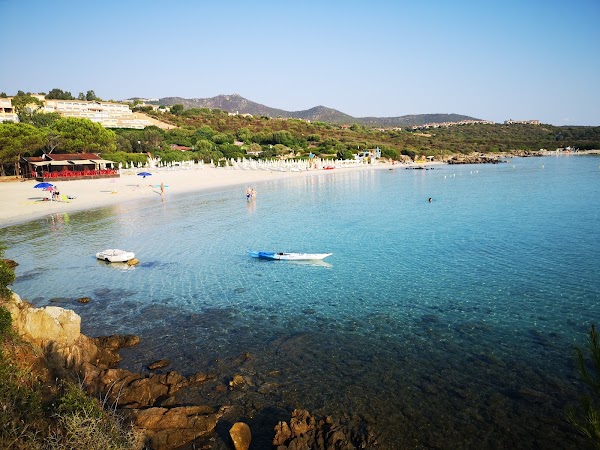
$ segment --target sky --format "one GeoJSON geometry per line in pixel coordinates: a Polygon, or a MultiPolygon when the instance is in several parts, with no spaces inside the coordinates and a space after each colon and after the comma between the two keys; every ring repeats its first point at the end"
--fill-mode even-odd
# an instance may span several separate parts
{"type": "Polygon", "coordinates": [[[58,88],[76,95],[92,90],[103,100],[121,100],[133,97],[158,98],[166,97],[207,98],[222,94],[238,94],[249,100],[286,111],[299,111],[322,105],[356,117],[393,117],[411,114],[455,113],[498,122],[535,119],[554,125],[600,125],[600,0],[452,0],[368,0],[271,1],[135,0],[0,0],[0,91],[12,96],[19,90],[36,93],[58,88]]]}

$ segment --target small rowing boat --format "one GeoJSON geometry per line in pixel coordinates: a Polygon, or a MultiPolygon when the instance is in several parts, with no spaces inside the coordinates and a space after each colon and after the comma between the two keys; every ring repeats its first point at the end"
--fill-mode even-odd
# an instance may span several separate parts
{"type": "Polygon", "coordinates": [[[292,261],[315,260],[321,260],[333,254],[331,253],[297,253],[275,252],[253,251],[248,251],[249,255],[256,258],[276,260],[288,260],[292,261]]]}
{"type": "Polygon", "coordinates": [[[112,263],[117,262],[127,262],[135,258],[135,253],[118,249],[108,249],[103,251],[96,253],[96,257],[97,259],[112,263]]]}

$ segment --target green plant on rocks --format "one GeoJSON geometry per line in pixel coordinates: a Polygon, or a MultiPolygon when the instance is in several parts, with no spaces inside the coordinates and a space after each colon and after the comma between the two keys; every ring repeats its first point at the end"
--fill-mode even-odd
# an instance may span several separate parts
{"type": "Polygon", "coordinates": [[[600,343],[600,339],[593,324],[589,333],[588,340],[589,362],[583,349],[576,348],[577,367],[581,377],[584,382],[591,390],[591,395],[587,395],[581,398],[579,408],[571,407],[567,409],[566,416],[569,423],[580,433],[589,438],[592,444],[595,448],[600,449],[600,343]]]}
{"type": "Polygon", "coordinates": [[[8,299],[11,295],[11,290],[7,287],[14,282],[15,278],[15,274],[12,268],[10,268],[6,262],[2,260],[4,253],[5,248],[0,242],[0,299],[8,299]]]}

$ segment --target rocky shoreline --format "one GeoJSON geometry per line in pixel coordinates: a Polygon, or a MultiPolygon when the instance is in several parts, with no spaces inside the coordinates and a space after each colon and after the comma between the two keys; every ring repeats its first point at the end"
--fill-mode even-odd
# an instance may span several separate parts
{"type": "MultiPolygon", "coordinates": [[[[148,374],[136,373],[115,367],[121,360],[119,350],[137,345],[140,341],[139,337],[130,335],[117,335],[91,338],[81,333],[81,318],[73,311],[54,306],[36,308],[21,299],[16,293],[13,298],[1,304],[12,314],[14,330],[34,348],[35,360],[30,363],[37,373],[43,373],[47,382],[66,380],[80,384],[88,395],[103,399],[121,413],[145,438],[146,448],[159,450],[178,449],[224,449],[247,450],[252,440],[252,429],[244,422],[233,422],[234,415],[228,414],[235,409],[233,396],[218,407],[200,402],[181,401],[180,392],[186,390],[214,389],[222,394],[240,392],[248,382],[244,376],[237,375],[227,381],[220,374],[199,372],[187,377],[175,371],[148,374]]],[[[348,450],[360,448],[378,448],[376,436],[365,426],[341,422],[330,417],[318,418],[303,410],[293,410],[288,421],[280,421],[271,424],[270,445],[278,450],[307,448],[348,450]]],[[[148,363],[149,370],[159,370],[169,366],[167,359],[148,363]]]]}

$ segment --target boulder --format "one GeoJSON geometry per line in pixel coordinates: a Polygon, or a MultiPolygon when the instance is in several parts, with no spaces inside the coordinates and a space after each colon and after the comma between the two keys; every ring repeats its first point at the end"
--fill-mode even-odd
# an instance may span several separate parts
{"type": "Polygon", "coordinates": [[[248,450],[251,442],[251,434],[250,427],[245,423],[241,422],[237,422],[230,428],[229,433],[232,440],[234,444],[235,450],[248,450]]]}
{"type": "Polygon", "coordinates": [[[13,326],[16,332],[25,339],[40,346],[42,348],[50,342],[55,342],[61,345],[73,345],[80,335],[81,323],[81,318],[74,311],[54,306],[49,306],[42,308],[35,308],[27,303],[22,301],[18,295],[13,294],[13,301],[7,302],[4,306],[8,309],[12,316],[13,322],[13,326]]]}
{"type": "Polygon", "coordinates": [[[149,448],[166,450],[175,449],[200,437],[213,433],[216,425],[221,416],[221,412],[214,412],[211,407],[203,406],[181,406],[183,407],[165,408],[154,407],[145,409],[134,409],[129,411],[129,416],[136,427],[143,430],[148,440],[149,448]]]}

